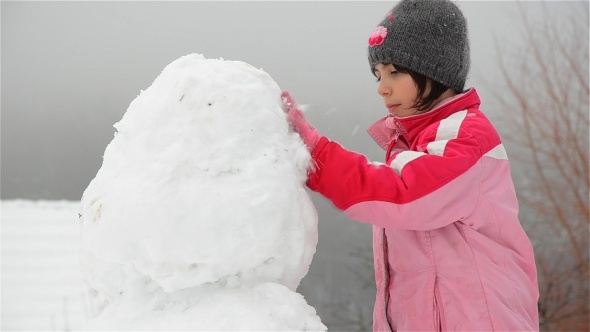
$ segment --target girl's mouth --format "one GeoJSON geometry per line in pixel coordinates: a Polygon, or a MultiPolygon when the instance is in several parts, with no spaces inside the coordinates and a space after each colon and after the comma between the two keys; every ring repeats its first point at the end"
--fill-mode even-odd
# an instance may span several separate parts
{"type": "Polygon", "coordinates": [[[400,104],[387,104],[386,107],[387,108],[389,113],[392,114],[394,114],[397,109],[399,108],[400,104]]]}

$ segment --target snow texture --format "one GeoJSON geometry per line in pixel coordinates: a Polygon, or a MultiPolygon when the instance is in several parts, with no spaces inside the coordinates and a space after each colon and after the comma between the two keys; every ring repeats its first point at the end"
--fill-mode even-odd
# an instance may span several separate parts
{"type": "Polygon", "coordinates": [[[208,58],[192,53],[169,64],[147,90],[141,92],[115,127],[118,132],[105,150],[102,167],[83,194],[81,211],[82,269],[86,280],[108,300],[109,304],[99,316],[89,322],[87,329],[104,329],[267,330],[326,330],[314,310],[295,289],[307,273],[317,245],[317,213],[304,187],[311,158],[299,136],[290,129],[281,105],[279,85],[266,73],[243,62],[208,58]]]}

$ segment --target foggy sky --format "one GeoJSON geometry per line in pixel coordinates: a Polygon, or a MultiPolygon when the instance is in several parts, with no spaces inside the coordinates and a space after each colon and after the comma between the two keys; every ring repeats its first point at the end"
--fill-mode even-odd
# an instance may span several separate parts
{"type": "MultiPolygon", "coordinates": [[[[269,73],[282,89],[289,90],[299,103],[309,105],[308,119],[324,134],[349,148],[367,154],[372,160],[382,160],[383,152],[366,133],[366,128],[386,113],[376,92],[377,84],[370,72],[366,57],[367,40],[371,32],[393,5],[391,1],[367,2],[17,2],[1,1],[1,199],[79,199],[101,165],[104,149],[114,136],[113,124],[120,119],[133,99],[149,86],[167,64],[188,53],[201,53],[208,57],[244,61],[269,73]]],[[[496,45],[507,48],[519,38],[516,2],[474,2],[458,2],[467,17],[471,43],[472,67],[466,87],[476,86],[483,100],[482,109],[486,112],[487,89],[483,81],[494,79],[496,45]]],[[[527,3],[528,11],[539,10],[539,2],[527,3]]]]}

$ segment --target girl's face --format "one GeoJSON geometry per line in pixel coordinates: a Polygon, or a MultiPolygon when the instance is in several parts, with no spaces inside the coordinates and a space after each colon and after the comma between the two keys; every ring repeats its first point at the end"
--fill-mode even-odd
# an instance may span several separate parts
{"type": "Polygon", "coordinates": [[[394,66],[390,64],[385,65],[380,63],[376,65],[374,73],[378,80],[379,84],[378,89],[378,93],[382,98],[387,109],[390,114],[399,117],[405,117],[419,113],[417,109],[412,107],[417,102],[418,94],[418,89],[411,76],[407,73],[398,72],[394,66]]]}

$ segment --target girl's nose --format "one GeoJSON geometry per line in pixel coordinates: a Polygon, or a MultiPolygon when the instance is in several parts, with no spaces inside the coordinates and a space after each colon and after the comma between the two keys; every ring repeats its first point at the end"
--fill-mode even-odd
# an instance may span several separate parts
{"type": "Polygon", "coordinates": [[[382,82],[384,81],[380,81],[378,87],[378,94],[381,96],[389,95],[391,92],[391,90],[382,82]]]}

